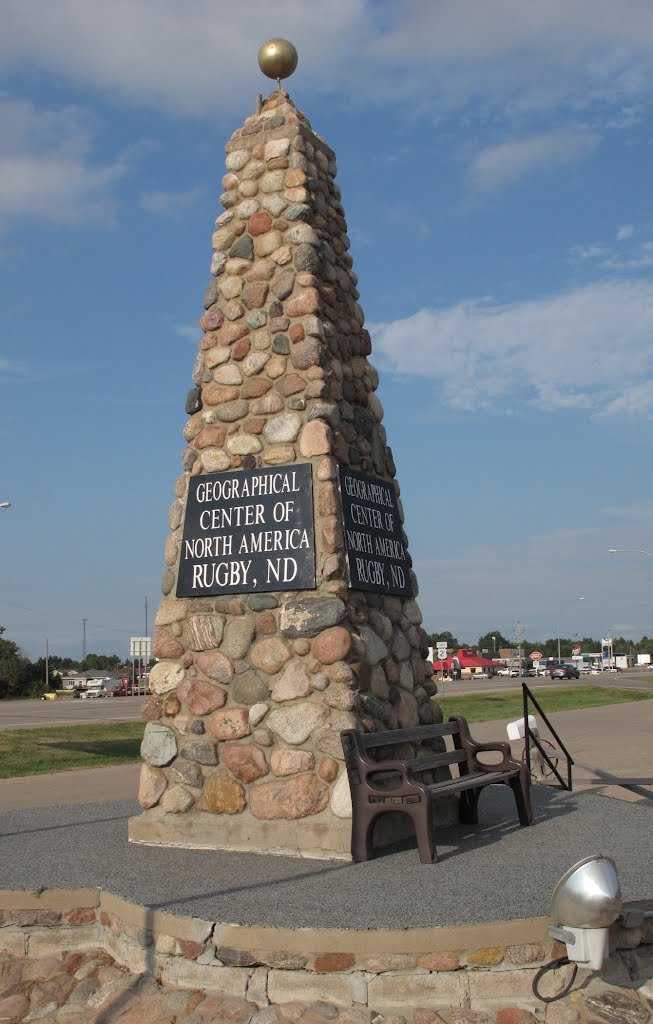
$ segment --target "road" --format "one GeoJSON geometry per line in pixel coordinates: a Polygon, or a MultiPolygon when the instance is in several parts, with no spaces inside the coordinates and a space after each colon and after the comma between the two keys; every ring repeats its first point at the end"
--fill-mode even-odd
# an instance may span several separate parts
{"type": "Polygon", "coordinates": [[[0,729],[20,729],[67,725],[136,720],[140,718],[141,697],[110,697],[106,698],[78,699],[67,698],[50,701],[38,699],[0,702],[0,729]]]}
{"type": "Polygon", "coordinates": [[[475,693],[493,693],[509,691],[521,691],[522,683],[526,682],[530,690],[536,694],[543,689],[573,686],[587,688],[592,688],[596,686],[653,691],[653,672],[632,670],[627,672],[607,673],[596,675],[584,675],[578,680],[559,680],[553,681],[547,677],[514,678],[497,676],[491,679],[465,679],[454,681],[448,680],[438,681],[438,694],[445,697],[475,693]]]}
{"type": "MultiPolygon", "coordinates": [[[[45,701],[38,699],[0,702],[0,729],[36,728],[45,726],[139,720],[142,697],[100,698],[96,699],[61,699],[53,701],[45,701]]],[[[597,676],[589,676],[576,681],[553,681],[545,678],[529,678],[525,680],[532,691],[536,694],[548,688],[573,685],[580,687],[608,686],[623,689],[653,690],[653,672],[641,671],[614,673],[597,676]]],[[[493,679],[465,680],[438,682],[439,696],[450,696],[477,693],[495,693],[505,691],[521,691],[522,678],[497,677],[493,679]]]]}

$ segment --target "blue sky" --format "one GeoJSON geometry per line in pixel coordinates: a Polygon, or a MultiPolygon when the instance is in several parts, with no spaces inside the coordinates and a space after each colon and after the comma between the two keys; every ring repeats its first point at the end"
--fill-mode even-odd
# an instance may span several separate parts
{"type": "Polygon", "coordinates": [[[83,617],[87,651],[128,652],[128,636],[143,633],[145,595],[151,622],[158,601],[168,511],[180,465],[185,395],[191,383],[227,139],[272,85],[257,70],[257,47],[271,35],[293,40],[301,62],[287,89],[335,151],[363,309],[372,335],[388,437],[395,456],[427,630],[449,629],[470,644],[490,628],[512,637],[518,620],[532,640],[562,634],[653,634],[653,559],[639,554],[608,555],[608,547],[653,550],[653,478],[650,470],[653,410],[653,133],[653,7],[648,0],[440,0],[394,3],[334,0],[327,7],[294,0],[254,0],[240,7],[217,0],[47,0],[0,1],[0,498],[13,504],[0,512],[0,622],[33,658],[44,649],[81,657],[83,617]]]}

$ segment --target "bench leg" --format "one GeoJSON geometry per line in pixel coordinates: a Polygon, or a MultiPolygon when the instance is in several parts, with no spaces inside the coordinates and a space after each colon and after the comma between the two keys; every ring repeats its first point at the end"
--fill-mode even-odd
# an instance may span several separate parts
{"type": "MultiPolygon", "coordinates": [[[[399,808],[386,808],[382,811],[375,810],[371,813],[366,806],[354,813],[352,820],[352,829],[351,852],[353,861],[360,862],[371,860],[374,856],[372,839],[375,819],[382,812],[404,810],[399,808]]],[[[432,806],[430,800],[424,800],[423,803],[417,804],[409,810],[402,811],[412,819],[415,830],[419,853],[421,863],[433,863],[437,861],[437,853],[433,837],[433,819],[432,806]]]]}
{"type": "Polygon", "coordinates": [[[520,823],[523,827],[532,825],[534,821],[530,800],[530,788],[525,768],[520,773],[520,777],[515,777],[508,780],[515,798],[520,823]]]}
{"type": "Polygon", "coordinates": [[[433,815],[432,804],[430,800],[425,800],[420,804],[414,806],[420,810],[411,811],[410,815],[414,823],[420,859],[421,863],[431,864],[437,862],[437,852],[433,835],[433,815]]]}
{"type": "Polygon", "coordinates": [[[361,862],[373,859],[372,840],[373,829],[376,813],[370,814],[367,807],[363,807],[356,812],[355,808],[352,820],[352,829],[351,852],[353,861],[361,862]]]}
{"type": "Polygon", "coordinates": [[[478,803],[480,794],[480,790],[467,790],[460,793],[459,814],[460,823],[467,825],[474,825],[478,824],[478,803]]]}

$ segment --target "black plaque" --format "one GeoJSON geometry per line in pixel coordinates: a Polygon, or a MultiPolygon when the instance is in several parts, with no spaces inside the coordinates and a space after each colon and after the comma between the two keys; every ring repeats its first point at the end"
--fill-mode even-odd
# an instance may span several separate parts
{"type": "Polygon", "coordinates": [[[340,470],[340,486],[343,515],[343,525],[351,588],[411,597],[413,593],[409,573],[410,564],[405,550],[395,491],[388,481],[342,466],[340,470]]]}
{"type": "Polygon", "coordinates": [[[311,466],[305,463],[266,469],[242,470],[191,477],[185,515],[177,588],[177,597],[197,597],[225,594],[315,589],[315,552],[311,466]]]}

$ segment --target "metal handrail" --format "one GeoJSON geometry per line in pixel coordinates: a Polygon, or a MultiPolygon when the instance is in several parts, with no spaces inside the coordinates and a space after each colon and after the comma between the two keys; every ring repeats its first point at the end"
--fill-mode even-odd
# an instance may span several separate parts
{"type": "Polygon", "coordinates": [[[531,741],[537,747],[538,751],[558,780],[562,789],[572,792],[572,768],[574,760],[530,689],[526,683],[522,683],[523,699],[523,711],[525,734],[525,756],[529,777],[531,772],[530,747],[531,741]],[[565,782],[540,742],[538,737],[530,728],[528,720],[528,705],[529,699],[541,716],[549,730],[557,742],[559,750],[565,755],[567,763],[567,781],[565,782]]]}

